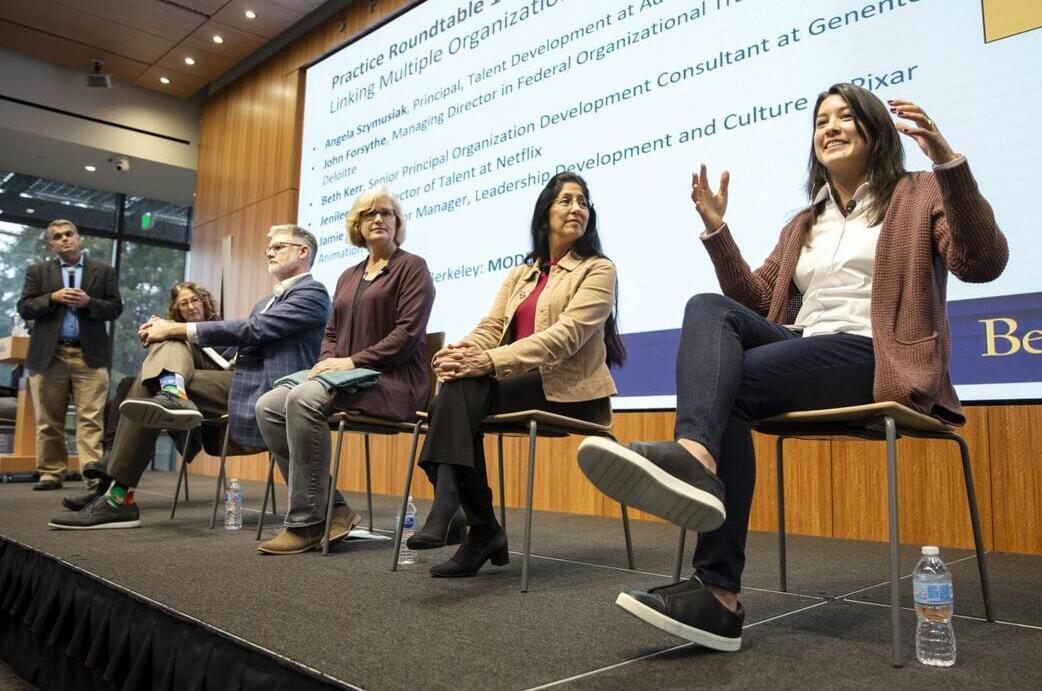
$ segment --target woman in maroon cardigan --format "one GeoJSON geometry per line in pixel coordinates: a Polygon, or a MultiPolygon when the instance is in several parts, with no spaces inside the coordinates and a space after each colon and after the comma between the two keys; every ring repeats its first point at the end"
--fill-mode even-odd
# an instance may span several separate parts
{"type": "Polygon", "coordinates": [[[955,153],[921,106],[902,100],[881,101],[865,89],[838,83],[817,98],[807,189],[811,204],[783,228],[777,245],[763,265],[753,272],[743,259],[723,218],[728,203],[728,172],[723,173],[718,191],[710,189],[704,164],[693,178],[691,195],[705,228],[701,237],[713,263],[724,295],[695,295],[687,305],[677,359],[677,416],[673,442],[619,444],[587,439],[579,449],[579,463],[591,481],[614,498],[700,533],[694,557],[695,577],[675,585],[621,594],[616,603],[645,622],[713,649],[738,651],[744,612],[738,600],[755,474],[751,422],[785,412],[892,400],[958,425],[965,421],[949,377],[950,345],[945,299],[947,272],[972,283],[994,280],[1006,266],[1007,244],[962,155],[955,153]],[[930,173],[906,173],[899,133],[915,141],[935,165],[930,173]]]}
{"type": "MultiPolygon", "coordinates": [[[[268,447],[289,483],[289,507],[283,532],[258,546],[262,553],[289,555],[319,547],[324,530],[325,509],[330,484],[329,469],[330,440],[327,419],[333,411],[357,411],[371,416],[408,421],[427,404],[429,392],[425,334],[436,291],[424,259],[400,249],[406,229],[399,201],[384,185],[360,194],[347,217],[347,237],[352,244],[368,249],[367,258],[341,275],[337,284],[318,362],[308,375],[311,380],[292,388],[279,387],[261,397],[256,406],[258,423],[268,447]],[[362,366],[381,372],[377,385],[351,394],[327,390],[314,376],[323,372],[347,370],[362,366]]],[[[344,539],[360,518],[337,491],[330,533],[330,543],[344,539]]]]}

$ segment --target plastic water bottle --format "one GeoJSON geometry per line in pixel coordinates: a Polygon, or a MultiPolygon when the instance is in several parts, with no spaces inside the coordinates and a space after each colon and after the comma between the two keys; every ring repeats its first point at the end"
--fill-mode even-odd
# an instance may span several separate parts
{"type": "Polygon", "coordinates": [[[409,495],[402,531],[402,535],[399,553],[399,565],[411,565],[416,563],[417,559],[417,550],[409,549],[407,545],[407,539],[414,534],[416,525],[417,509],[413,502],[413,498],[409,495]]]}
{"type": "Polygon", "coordinates": [[[16,312],[13,317],[12,321],[11,336],[16,337],[25,337],[29,335],[26,323],[22,317],[16,312]]]}
{"type": "Polygon", "coordinates": [[[926,665],[948,667],[956,662],[956,643],[951,621],[953,610],[953,591],[951,573],[940,558],[937,546],[923,546],[922,556],[915,569],[913,578],[915,607],[918,619],[916,634],[916,654],[919,661],[926,665]]]}
{"type": "Polygon", "coordinates": [[[226,483],[226,509],[224,525],[226,529],[233,530],[238,530],[242,528],[242,515],[243,495],[241,485],[238,479],[234,478],[230,478],[226,483]]]}

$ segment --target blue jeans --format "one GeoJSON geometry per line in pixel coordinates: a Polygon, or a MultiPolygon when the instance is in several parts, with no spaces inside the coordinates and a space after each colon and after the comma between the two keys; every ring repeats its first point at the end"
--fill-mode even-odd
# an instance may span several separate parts
{"type": "Polygon", "coordinates": [[[705,583],[738,593],[745,562],[745,547],[756,472],[751,426],[754,421],[786,412],[872,403],[873,397],[874,354],[870,337],[842,334],[803,337],[728,298],[715,294],[703,294],[692,297],[687,303],[677,358],[677,415],[674,436],[703,443],[717,461],[717,474],[725,486],[727,519],[718,530],[699,534],[693,561],[696,575],[705,583]]]}

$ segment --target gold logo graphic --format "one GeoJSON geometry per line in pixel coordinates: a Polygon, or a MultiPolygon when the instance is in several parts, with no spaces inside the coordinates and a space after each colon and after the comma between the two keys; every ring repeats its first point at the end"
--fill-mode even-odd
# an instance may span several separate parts
{"type": "Polygon", "coordinates": [[[1016,320],[1010,317],[997,317],[997,318],[977,320],[985,325],[985,351],[981,354],[983,357],[1012,355],[1022,350],[1026,353],[1034,355],[1042,354],[1042,329],[1035,329],[1024,332],[1022,335],[1017,333],[1019,326],[1016,320]]]}
{"type": "Polygon", "coordinates": [[[1038,0],[982,0],[982,5],[986,43],[999,40],[1042,27],[1042,3],[1038,0]]]}

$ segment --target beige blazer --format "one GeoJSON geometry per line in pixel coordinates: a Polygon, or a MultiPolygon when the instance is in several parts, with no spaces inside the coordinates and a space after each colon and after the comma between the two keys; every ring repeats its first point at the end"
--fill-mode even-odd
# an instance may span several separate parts
{"type": "Polygon", "coordinates": [[[524,265],[514,268],[505,279],[488,314],[466,338],[489,354],[495,367],[495,377],[500,379],[515,376],[538,367],[542,376],[544,394],[548,400],[560,402],[586,401],[614,395],[617,391],[606,361],[604,338],[605,321],[615,305],[616,271],[612,262],[602,257],[581,258],[571,252],[551,268],[548,280],[537,302],[534,335],[512,343],[508,342],[511,321],[517,308],[536,286],[539,274],[538,266],[524,265]]]}

